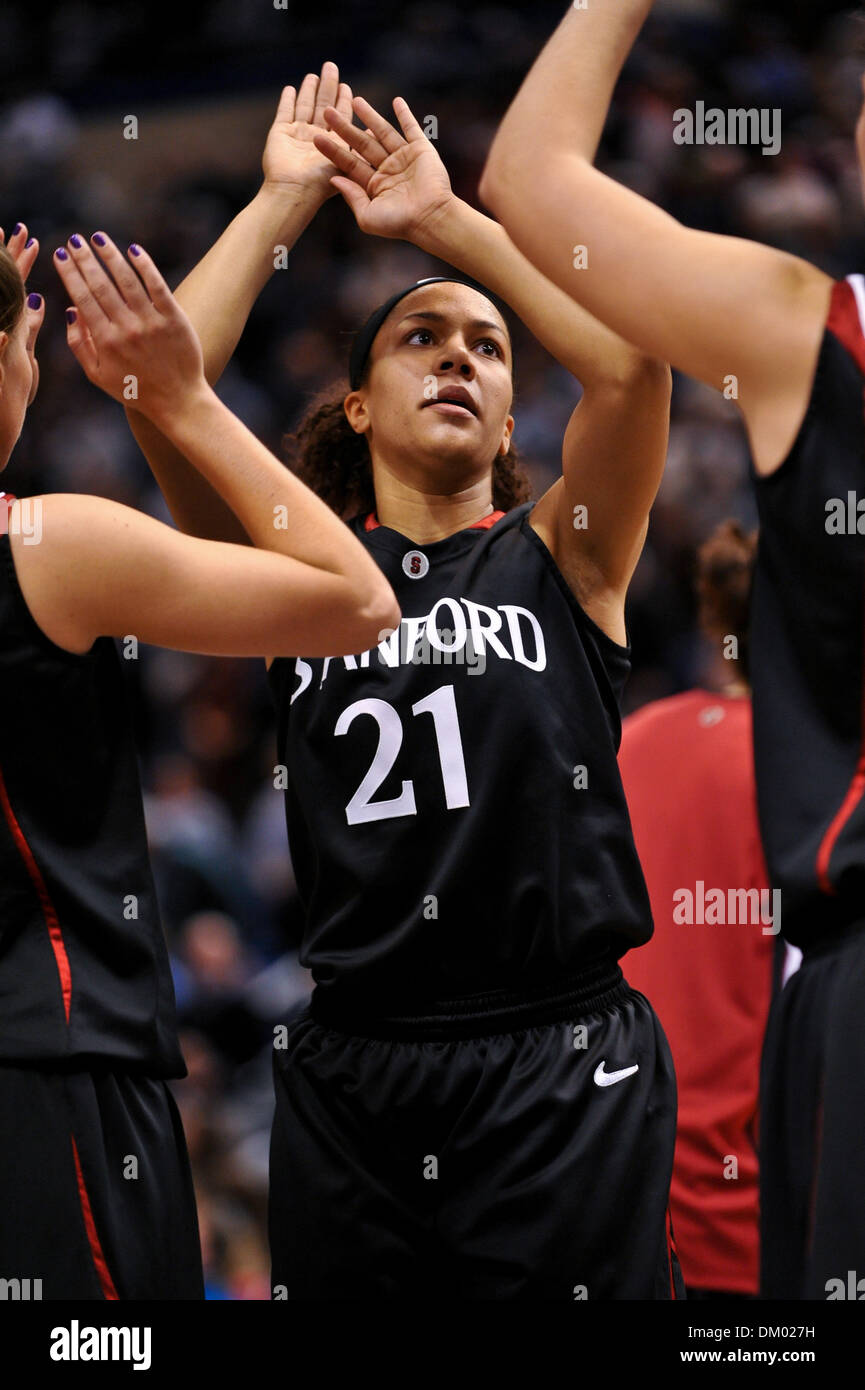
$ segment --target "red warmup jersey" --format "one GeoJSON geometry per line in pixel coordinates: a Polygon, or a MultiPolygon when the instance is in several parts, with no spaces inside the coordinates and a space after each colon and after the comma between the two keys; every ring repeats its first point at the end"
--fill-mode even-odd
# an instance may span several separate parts
{"type": "Polygon", "coordinates": [[[764,920],[751,923],[751,911],[725,909],[725,924],[698,920],[722,914],[699,909],[711,889],[721,889],[728,904],[730,889],[768,889],[758,826],[751,737],[751,702],[695,690],[649,705],[625,720],[619,759],[636,842],[649,890],[656,928],[651,943],[630,952],[624,965],[628,981],[651,1000],[668,1037],[678,1078],[678,1130],[671,1194],[673,1226],[686,1285],[755,1294],[759,1285],[758,1168],[755,1148],[760,1056],[772,989],[776,936],[762,933],[772,911],[772,895],[760,898],[764,920]],[[689,890],[694,906],[687,923],[684,889],[689,890]]]}

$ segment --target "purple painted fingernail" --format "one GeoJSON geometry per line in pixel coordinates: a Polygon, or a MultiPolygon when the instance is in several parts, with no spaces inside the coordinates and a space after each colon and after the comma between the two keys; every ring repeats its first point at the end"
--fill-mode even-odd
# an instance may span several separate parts
{"type": "Polygon", "coordinates": [[[58,260],[64,261],[69,259],[67,251],[62,246],[55,251],[55,255],[58,260]]]}
{"type": "Polygon", "coordinates": [[[141,252],[141,248],[135,243],[131,243],[128,249],[129,253],[137,257],[141,252]]]}
{"type": "Polygon", "coordinates": [[[75,323],[77,315],[75,308],[66,308],[65,313],[66,321],[70,324],[75,323]]]}
{"type": "Polygon", "coordinates": [[[18,223],[13,227],[12,236],[19,234],[22,229],[22,224],[18,223]]]}
{"type": "Polygon", "coordinates": [[[79,249],[82,245],[82,238],[77,234],[72,234],[69,239],[70,243],[75,249],[79,249]]]}
{"type": "Polygon", "coordinates": [[[28,307],[32,310],[37,310],[41,307],[42,301],[42,296],[34,292],[28,295],[27,302],[28,307]]]}
{"type": "Polygon", "coordinates": [[[107,241],[105,237],[101,232],[97,232],[92,235],[91,240],[99,247],[103,247],[107,241]]]}
{"type": "Polygon", "coordinates": [[[25,245],[25,249],[30,249],[35,243],[35,238],[32,237],[28,239],[25,245]]]}

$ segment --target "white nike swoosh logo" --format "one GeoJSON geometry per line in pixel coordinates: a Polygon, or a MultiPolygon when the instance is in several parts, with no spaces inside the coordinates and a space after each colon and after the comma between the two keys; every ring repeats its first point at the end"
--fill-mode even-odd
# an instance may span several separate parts
{"type": "Polygon", "coordinates": [[[605,1060],[602,1060],[595,1070],[593,1079],[596,1085],[603,1087],[610,1086],[637,1072],[639,1068],[638,1064],[617,1071],[606,1073],[605,1068],[605,1060]]]}

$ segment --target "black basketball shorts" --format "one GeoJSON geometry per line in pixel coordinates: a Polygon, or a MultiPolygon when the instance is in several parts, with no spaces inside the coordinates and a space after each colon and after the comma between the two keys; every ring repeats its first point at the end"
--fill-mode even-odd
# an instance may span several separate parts
{"type": "Polygon", "coordinates": [[[288,1027],[285,1046],[274,1048],[276,1109],[271,1148],[270,1234],[274,1299],[665,1299],[684,1296],[677,1264],[671,1252],[667,1208],[675,1138],[676,1098],[672,1058],[660,1024],[646,999],[627,985],[617,964],[608,958],[554,993],[480,996],[444,1004],[422,1017],[374,1020],[342,1015],[316,998],[288,1027]]]}
{"type": "Polygon", "coordinates": [[[761,1296],[773,1299],[835,1300],[865,1296],[865,963],[865,926],[861,925],[805,951],[801,965],[774,1000],[768,1022],[761,1067],[760,1166],[761,1204],[761,1296]]]}
{"type": "Polygon", "coordinates": [[[144,1300],[203,1299],[204,1293],[196,1210],[184,1136],[176,1105],[165,1081],[110,1071],[59,1071],[1,1063],[0,1068],[0,1298],[30,1300],[144,1300]]]}

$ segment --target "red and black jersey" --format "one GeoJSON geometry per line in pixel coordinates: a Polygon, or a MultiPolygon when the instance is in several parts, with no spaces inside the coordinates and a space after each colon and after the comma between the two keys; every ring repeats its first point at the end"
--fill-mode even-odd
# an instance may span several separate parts
{"type": "Polygon", "coordinates": [[[111,638],[99,638],[85,655],[71,654],[52,643],[34,621],[20,589],[6,526],[9,500],[0,496],[0,803],[0,1060],[86,1065],[100,1062],[162,1078],[186,1075],[176,1036],[174,992],[148,855],[137,758],[120,656],[111,638]]]}
{"type": "Polygon", "coordinates": [[[767,880],[756,813],[750,702],[695,690],[645,706],[625,721],[619,759],[636,842],[651,897],[655,928],[651,943],[629,956],[626,971],[629,982],[651,1000],[671,1045],[678,1083],[678,1129],[670,1200],[679,1257],[687,1286],[756,1294],[759,1281],[759,1200],[756,1140],[760,1059],[772,991],[778,937],[762,929],[771,919],[767,880]],[[752,910],[708,913],[697,904],[719,890],[728,903],[730,890],[767,893],[752,910]],[[694,912],[680,911],[684,889],[692,895],[694,912]]]}
{"type": "Polygon", "coordinates": [[[412,1004],[499,989],[527,989],[561,982],[594,952],[620,955],[651,935],[650,904],[634,846],[616,759],[621,730],[618,700],[629,670],[629,655],[586,616],[529,519],[528,503],[430,544],[418,544],[372,518],[356,517],[350,525],[392,584],[404,614],[399,630],[357,656],[273,661],[270,674],[278,707],[278,756],[287,773],[286,806],[291,852],[305,916],[301,957],[322,989],[401,1013],[412,1004]]]}
{"type": "Polygon", "coordinates": [[[754,478],[760,522],[760,535],[752,604],[753,698],[756,770],[760,819],[771,882],[782,891],[783,933],[802,948],[829,932],[845,928],[865,916],[865,718],[863,678],[865,647],[865,289],[861,275],[835,285],[808,409],[790,454],[774,474],[754,478]]]}

